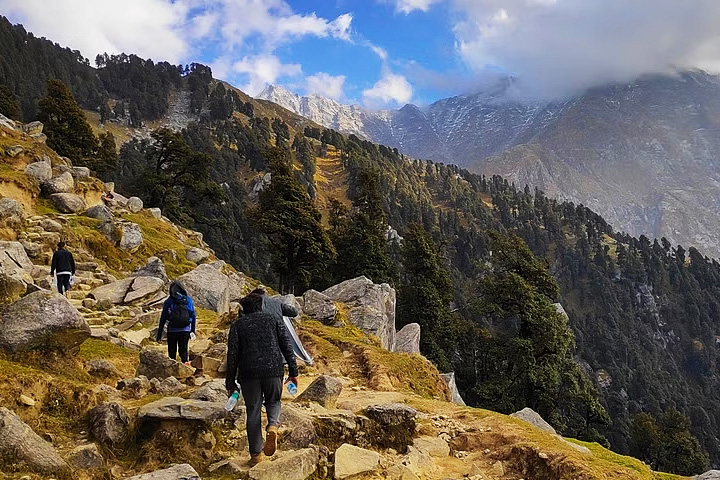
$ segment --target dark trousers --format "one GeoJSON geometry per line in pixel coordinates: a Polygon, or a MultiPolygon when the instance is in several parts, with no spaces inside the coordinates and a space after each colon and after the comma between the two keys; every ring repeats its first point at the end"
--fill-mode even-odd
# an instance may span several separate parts
{"type": "Polygon", "coordinates": [[[189,360],[188,349],[188,345],[190,338],[190,332],[167,332],[168,352],[168,356],[175,361],[178,350],[179,352],[181,362],[185,363],[189,360]]]}
{"type": "Polygon", "coordinates": [[[246,407],[247,419],[246,425],[250,455],[258,455],[263,449],[263,443],[261,413],[263,402],[265,406],[268,422],[268,426],[278,425],[281,408],[281,399],[283,383],[283,377],[270,377],[270,378],[247,380],[241,381],[241,389],[246,407]]]}
{"type": "Polygon", "coordinates": [[[56,274],[57,284],[57,288],[59,293],[64,295],[70,288],[70,282],[71,274],[56,274]]]}

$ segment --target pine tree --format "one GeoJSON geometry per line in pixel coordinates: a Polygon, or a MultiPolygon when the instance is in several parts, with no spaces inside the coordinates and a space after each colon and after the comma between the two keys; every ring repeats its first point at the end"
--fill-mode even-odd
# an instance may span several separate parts
{"type": "Polygon", "coordinates": [[[99,136],[99,146],[96,157],[94,169],[101,178],[105,178],[110,174],[116,170],[117,166],[118,158],[116,142],[114,136],[111,132],[105,132],[99,136]]]}
{"type": "Polygon", "coordinates": [[[77,165],[92,167],[92,158],[98,149],[98,144],[91,127],[86,120],[83,112],[76,102],[68,87],[59,80],[53,79],[48,82],[48,94],[39,103],[39,119],[44,125],[44,133],[48,136],[47,144],[61,155],[69,157],[77,165]]]}
{"type": "Polygon", "coordinates": [[[10,88],[4,84],[0,84],[0,114],[1,114],[11,119],[17,120],[21,120],[21,111],[17,99],[10,88]]]}
{"type": "Polygon", "coordinates": [[[335,250],[321,222],[321,214],[313,204],[307,192],[297,180],[292,172],[289,153],[276,147],[271,147],[267,156],[272,175],[271,185],[260,193],[258,209],[254,214],[258,225],[270,240],[269,244],[272,254],[274,268],[280,280],[280,291],[284,293],[293,293],[304,290],[309,287],[313,277],[323,270],[335,255],[335,250]]]}

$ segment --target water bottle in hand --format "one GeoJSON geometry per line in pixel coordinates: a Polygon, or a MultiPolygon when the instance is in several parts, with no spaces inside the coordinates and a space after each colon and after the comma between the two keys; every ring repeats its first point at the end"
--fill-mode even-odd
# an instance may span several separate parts
{"type": "Polygon", "coordinates": [[[228,400],[225,405],[225,410],[229,412],[233,410],[237,403],[239,398],[239,393],[240,392],[236,391],[232,393],[232,394],[228,399],[228,400]]]}
{"type": "Polygon", "coordinates": [[[297,393],[297,386],[295,383],[291,382],[288,382],[286,387],[289,394],[294,397],[297,393]]]}

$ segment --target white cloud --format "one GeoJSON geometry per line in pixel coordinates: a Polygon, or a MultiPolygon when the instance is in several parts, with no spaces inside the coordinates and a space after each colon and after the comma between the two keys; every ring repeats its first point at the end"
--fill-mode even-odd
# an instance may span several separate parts
{"type": "Polygon", "coordinates": [[[385,71],[382,76],[373,87],[363,91],[363,99],[366,105],[371,108],[379,108],[385,106],[395,105],[408,103],[412,98],[413,90],[411,85],[404,76],[385,71]]]}
{"type": "Polygon", "coordinates": [[[344,91],[344,84],[346,77],[342,75],[338,76],[334,76],[324,72],[319,72],[319,73],[306,77],[306,94],[315,94],[330,98],[337,100],[343,99],[344,91]]]}
{"type": "Polygon", "coordinates": [[[275,55],[246,56],[233,64],[230,69],[233,72],[248,75],[248,82],[241,89],[252,96],[259,94],[266,85],[275,83],[279,78],[292,77],[297,76],[302,74],[302,68],[300,64],[283,64],[275,55]]]}
{"type": "Polygon", "coordinates": [[[433,3],[437,3],[442,0],[393,0],[396,6],[396,10],[405,14],[409,14],[415,10],[419,10],[424,12],[429,10],[433,3]]]}

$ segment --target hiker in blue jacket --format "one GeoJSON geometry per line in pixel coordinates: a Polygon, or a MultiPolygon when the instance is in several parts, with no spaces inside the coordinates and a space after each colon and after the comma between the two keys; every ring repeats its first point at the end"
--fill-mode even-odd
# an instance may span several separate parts
{"type": "Polygon", "coordinates": [[[170,294],[168,299],[164,303],[156,336],[156,342],[161,340],[166,321],[168,325],[167,332],[168,356],[175,361],[178,350],[182,362],[189,365],[188,345],[190,338],[195,336],[196,324],[196,314],[193,302],[182,284],[178,281],[173,281],[170,286],[169,290],[170,294]]]}

